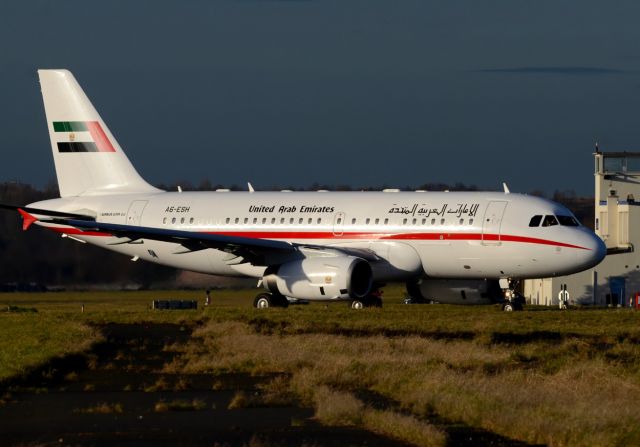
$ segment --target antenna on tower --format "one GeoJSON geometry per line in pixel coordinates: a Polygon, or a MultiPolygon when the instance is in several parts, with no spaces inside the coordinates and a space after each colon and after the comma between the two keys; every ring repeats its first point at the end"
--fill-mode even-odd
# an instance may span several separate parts
{"type": "Polygon", "coordinates": [[[599,146],[598,142],[596,140],[595,145],[595,153],[598,154],[600,153],[599,146]]]}

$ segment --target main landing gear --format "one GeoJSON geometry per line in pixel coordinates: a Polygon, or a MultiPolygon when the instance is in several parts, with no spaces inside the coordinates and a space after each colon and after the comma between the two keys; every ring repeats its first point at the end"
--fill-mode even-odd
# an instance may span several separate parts
{"type": "Polygon", "coordinates": [[[288,307],[289,303],[286,297],[282,295],[264,292],[257,295],[254,300],[254,307],[260,309],[275,307],[280,307],[284,308],[288,307]]]}
{"type": "Polygon", "coordinates": [[[499,283],[503,291],[504,296],[504,300],[502,306],[502,310],[508,312],[518,311],[522,311],[525,303],[525,299],[516,290],[517,286],[517,282],[506,279],[500,279],[499,283]]]}
{"type": "MultiPolygon", "coordinates": [[[[258,309],[263,309],[275,307],[285,308],[289,306],[289,301],[284,295],[262,292],[255,297],[253,305],[258,309]]],[[[382,307],[382,290],[377,289],[368,294],[366,297],[349,301],[349,307],[353,309],[361,309],[369,307],[382,307]]]]}

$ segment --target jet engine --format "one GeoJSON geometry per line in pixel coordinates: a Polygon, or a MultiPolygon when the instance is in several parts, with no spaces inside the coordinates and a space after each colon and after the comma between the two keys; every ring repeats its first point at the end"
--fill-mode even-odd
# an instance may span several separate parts
{"type": "Polygon", "coordinates": [[[372,269],[368,262],[361,258],[349,256],[333,256],[331,257],[312,257],[294,261],[267,268],[263,277],[264,287],[272,293],[294,298],[312,300],[345,299],[363,298],[370,293],[373,281],[372,269]]]}

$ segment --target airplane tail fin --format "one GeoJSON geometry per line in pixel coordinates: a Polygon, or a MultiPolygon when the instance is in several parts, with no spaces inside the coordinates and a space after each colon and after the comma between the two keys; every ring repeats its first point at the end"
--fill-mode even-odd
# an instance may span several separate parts
{"type": "Polygon", "coordinates": [[[157,192],[158,190],[144,181],[135,169],[69,70],[56,69],[54,70],[38,70],[52,150],[61,197],[142,192],[157,192]]]}

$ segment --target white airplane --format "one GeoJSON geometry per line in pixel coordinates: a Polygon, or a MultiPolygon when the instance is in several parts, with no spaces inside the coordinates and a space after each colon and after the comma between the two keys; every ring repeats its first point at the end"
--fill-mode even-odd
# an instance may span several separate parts
{"type": "Polygon", "coordinates": [[[380,305],[380,286],[389,281],[406,281],[409,294],[415,299],[426,298],[447,301],[445,291],[456,290],[456,298],[448,302],[483,303],[496,299],[493,283],[506,311],[521,308],[513,289],[519,279],[565,275],[591,268],[603,259],[607,250],[602,240],[580,224],[566,207],[545,199],[506,192],[257,192],[249,185],[249,192],[165,192],[146,183],[136,170],[71,73],[66,70],[38,70],[61,197],[24,206],[2,205],[21,212],[24,231],[35,223],[76,241],[86,242],[139,259],[182,269],[218,275],[256,277],[266,290],[256,296],[254,307],[286,306],[289,300],[346,300],[355,308],[380,305]]]}

